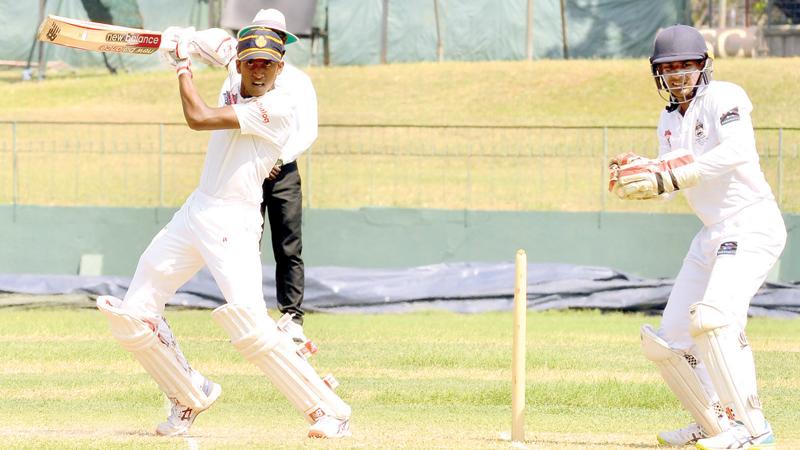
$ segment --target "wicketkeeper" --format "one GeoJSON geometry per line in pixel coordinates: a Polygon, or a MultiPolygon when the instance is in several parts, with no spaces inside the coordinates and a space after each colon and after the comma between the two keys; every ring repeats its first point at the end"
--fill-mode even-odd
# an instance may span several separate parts
{"type": "Polygon", "coordinates": [[[732,83],[712,80],[712,59],[707,53],[705,40],[695,28],[676,24],[657,34],[650,63],[656,86],[668,104],[661,114],[658,126],[659,157],[653,160],[634,154],[619,155],[611,161],[610,189],[623,199],[662,199],[681,191],[704,226],[692,242],[669,297],[658,332],[646,324],[641,331],[642,346],[645,356],[654,362],[665,381],[694,419],[694,423],[683,429],[658,433],[658,442],[674,446],[694,444],[701,449],[771,448],[775,443],[773,432],[764,415],[758,394],[753,354],[745,333],[749,303],[778,259],[784,247],[787,233],[781,214],[760,166],[751,118],[752,104],[743,89],[732,83]]]}
{"type": "Polygon", "coordinates": [[[209,408],[221,394],[221,387],[192,368],[181,351],[163,315],[166,301],[203,266],[208,266],[228,304],[212,311],[212,318],[227,331],[235,348],[246,358],[257,365],[310,424],[309,437],[334,438],[348,436],[351,408],[334,392],[335,382],[332,377],[322,380],[307,361],[308,347],[295,344],[286,329],[290,316],[285,316],[276,324],[267,314],[262,291],[262,269],[258,245],[263,221],[259,210],[262,186],[295,128],[295,104],[292,96],[274,84],[283,67],[284,43],[280,36],[270,29],[256,25],[243,28],[235,41],[223,30],[215,29],[196,32],[192,29],[170,28],[164,32],[163,39],[173,44],[162,54],[177,71],[182,107],[187,124],[194,130],[212,130],[200,183],[173,218],[155,237],[141,257],[124,300],[104,295],[97,300],[98,307],[109,319],[113,335],[140,362],[173,404],[170,417],[156,428],[157,434],[172,436],[186,433],[199,413],[209,408]],[[234,64],[240,79],[223,89],[217,107],[210,107],[200,98],[193,83],[190,53],[213,65],[234,64]]]}

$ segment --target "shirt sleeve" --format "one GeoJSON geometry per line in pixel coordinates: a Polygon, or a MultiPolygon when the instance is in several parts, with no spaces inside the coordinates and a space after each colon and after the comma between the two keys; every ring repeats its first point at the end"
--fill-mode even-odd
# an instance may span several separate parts
{"type": "Polygon", "coordinates": [[[671,136],[671,132],[666,128],[665,121],[665,117],[666,113],[662,111],[657,128],[658,152],[658,156],[660,157],[672,150],[670,140],[671,136]]]}
{"type": "Polygon", "coordinates": [[[284,163],[288,163],[294,161],[315,142],[318,136],[318,108],[316,92],[310,78],[304,73],[298,69],[294,69],[286,74],[292,77],[289,89],[295,102],[295,131],[289,138],[281,153],[281,157],[284,163]]]}
{"type": "Polygon", "coordinates": [[[294,108],[289,96],[275,89],[260,97],[246,103],[232,105],[239,122],[242,134],[247,134],[262,138],[280,147],[285,145],[295,126],[294,108]]]}
{"type": "Polygon", "coordinates": [[[729,89],[717,91],[710,110],[711,120],[719,138],[719,144],[697,158],[698,169],[702,178],[715,178],[731,171],[742,164],[759,160],[755,144],[755,139],[751,117],[752,104],[743,89],[735,85],[728,85],[729,89]]]}

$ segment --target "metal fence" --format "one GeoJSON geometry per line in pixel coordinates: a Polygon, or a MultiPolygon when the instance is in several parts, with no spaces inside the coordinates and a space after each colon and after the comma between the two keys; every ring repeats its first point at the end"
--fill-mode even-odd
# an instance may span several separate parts
{"type": "MultiPolygon", "coordinates": [[[[304,205],[315,208],[393,207],[517,211],[523,210],[688,212],[683,198],[670,202],[622,202],[607,193],[606,164],[608,157],[627,150],[655,157],[657,145],[653,127],[571,127],[371,125],[321,125],[318,142],[297,161],[303,178],[304,205]]],[[[132,207],[178,207],[198,183],[209,133],[191,131],[183,124],[164,123],[0,122],[0,204],[121,206],[132,207]]],[[[756,132],[762,167],[785,211],[800,212],[800,128],[759,128],[756,132]]]]}

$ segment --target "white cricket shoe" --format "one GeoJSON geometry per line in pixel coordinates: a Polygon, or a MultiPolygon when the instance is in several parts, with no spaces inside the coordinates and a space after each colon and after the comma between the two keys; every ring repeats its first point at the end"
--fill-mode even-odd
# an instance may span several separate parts
{"type": "Polygon", "coordinates": [[[295,344],[303,344],[309,340],[304,333],[303,326],[293,321],[289,321],[284,327],[284,331],[290,336],[295,344]]]}
{"type": "Polygon", "coordinates": [[[657,434],[657,439],[660,445],[664,445],[678,447],[694,444],[699,440],[708,437],[708,436],[700,425],[693,423],[686,427],[672,431],[663,431],[657,434]]]}
{"type": "Polygon", "coordinates": [[[748,430],[743,425],[739,424],[724,432],[712,437],[700,439],[696,444],[696,447],[701,450],[744,449],[758,450],[763,449],[772,449],[776,448],[776,440],[772,431],[771,427],[767,422],[765,431],[757,436],[751,436],[748,430]]]}
{"type": "Polygon", "coordinates": [[[312,438],[330,439],[343,438],[351,436],[349,418],[341,419],[326,415],[317,420],[314,424],[309,427],[308,436],[312,438]]]}
{"type": "Polygon", "coordinates": [[[165,422],[160,423],[157,427],[156,434],[163,436],[176,436],[186,434],[199,414],[207,409],[214,403],[221,393],[221,386],[206,379],[203,390],[210,399],[210,403],[206,408],[202,409],[193,408],[182,405],[176,401],[172,401],[171,413],[165,422]]]}

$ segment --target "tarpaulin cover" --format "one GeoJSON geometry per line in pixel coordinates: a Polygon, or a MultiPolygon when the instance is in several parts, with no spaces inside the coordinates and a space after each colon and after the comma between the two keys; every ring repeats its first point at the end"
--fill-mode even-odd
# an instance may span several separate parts
{"type": "MultiPolygon", "coordinates": [[[[334,267],[307,267],[304,307],[309,311],[343,313],[397,313],[424,310],[443,310],[465,313],[510,310],[513,302],[515,268],[512,263],[449,263],[402,269],[373,269],[334,267]]],[[[655,313],[663,309],[673,283],[672,279],[652,279],[640,278],[608,268],[559,264],[529,264],[527,276],[528,308],[532,310],[563,309],[593,309],[655,313]]],[[[130,281],[127,277],[84,277],[69,275],[30,275],[0,274],[0,292],[43,295],[65,294],[110,295],[123,297],[130,281]]],[[[797,317],[800,313],[800,285],[767,283],[751,301],[750,315],[757,316],[797,317]]],[[[179,290],[168,304],[201,308],[215,308],[225,301],[208,271],[203,270],[179,290]]],[[[263,266],[264,290],[268,307],[275,307],[274,266],[263,266]]]]}

